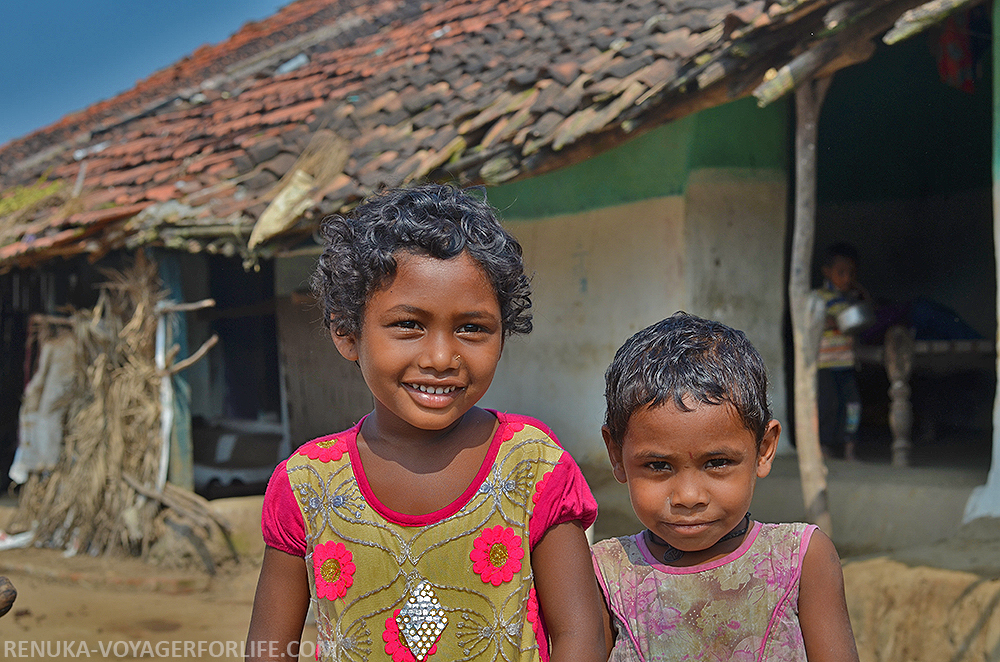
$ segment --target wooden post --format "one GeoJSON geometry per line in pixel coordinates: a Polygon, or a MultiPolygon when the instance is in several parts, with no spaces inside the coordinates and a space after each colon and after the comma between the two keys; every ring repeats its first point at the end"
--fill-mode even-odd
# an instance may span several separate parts
{"type": "MultiPolygon", "coordinates": [[[[995,391],[993,412],[991,464],[986,483],[974,489],[966,505],[963,521],[968,522],[981,517],[1000,517],[1000,387],[995,391]]],[[[992,172],[994,249],[996,257],[995,262],[997,282],[1000,282],[1000,49],[994,48],[992,53],[993,89],[993,152],[992,172]]],[[[992,8],[992,24],[994,33],[1000,25],[1000,2],[994,2],[992,8]]],[[[1000,332],[995,339],[997,350],[997,373],[1000,378],[1000,332]]],[[[1000,325],[1000,288],[997,288],[996,313],[1000,325]]]]}
{"type": "Polygon", "coordinates": [[[884,343],[885,351],[885,365],[890,384],[889,391],[890,400],[889,425],[892,432],[892,466],[908,467],[911,447],[911,435],[913,418],[910,398],[911,390],[909,381],[912,371],[914,348],[914,338],[912,332],[904,326],[894,326],[887,330],[884,343]]]}
{"type": "Polygon", "coordinates": [[[824,311],[822,303],[811,291],[811,266],[815,235],[816,189],[816,143],[819,112],[831,79],[809,80],[796,88],[796,106],[795,177],[796,181],[795,212],[789,287],[794,352],[795,436],[801,483],[807,521],[818,525],[827,535],[833,537],[832,523],[828,505],[826,473],[819,442],[816,370],[819,338],[822,330],[824,311]]]}
{"type": "Polygon", "coordinates": [[[168,300],[160,302],[157,306],[158,323],[155,345],[155,355],[156,367],[161,379],[160,390],[161,420],[161,454],[156,487],[162,490],[168,479],[176,485],[194,491],[193,468],[193,450],[191,445],[190,424],[186,426],[187,435],[179,435],[175,429],[176,395],[173,376],[178,372],[203,356],[219,339],[214,335],[197,353],[175,365],[174,359],[179,347],[173,344],[172,331],[173,314],[180,312],[186,312],[214,306],[214,299],[206,299],[198,302],[188,303],[178,303],[168,300]]]}

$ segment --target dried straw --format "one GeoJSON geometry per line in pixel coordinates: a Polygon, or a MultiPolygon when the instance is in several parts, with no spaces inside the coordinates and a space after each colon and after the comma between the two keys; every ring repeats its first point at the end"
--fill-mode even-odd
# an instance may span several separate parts
{"type": "Polygon", "coordinates": [[[91,553],[145,555],[154,539],[154,522],[161,504],[140,494],[122,478],[124,472],[143,485],[155,484],[160,458],[159,416],[159,376],[155,367],[156,305],[164,296],[156,265],[139,252],[133,265],[123,271],[104,271],[108,281],[103,285],[95,308],[73,312],[68,320],[77,339],[76,384],[70,395],[62,456],[53,471],[45,475],[33,474],[23,488],[14,522],[36,531],[35,544],[91,553]]]}

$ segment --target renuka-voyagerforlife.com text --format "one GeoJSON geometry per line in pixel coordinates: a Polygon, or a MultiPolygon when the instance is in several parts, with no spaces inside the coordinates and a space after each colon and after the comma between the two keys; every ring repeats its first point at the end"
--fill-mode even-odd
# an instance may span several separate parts
{"type": "Polygon", "coordinates": [[[259,641],[250,642],[242,641],[150,641],[146,640],[130,641],[123,640],[100,641],[95,644],[84,641],[52,640],[3,641],[3,651],[5,659],[26,658],[59,659],[88,657],[111,658],[202,658],[207,657],[244,659],[247,655],[254,656],[262,655],[276,657],[283,653],[296,660],[301,653],[309,657],[315,657],[316,644],[310,641],[289,643],[287,651],[282,651],[279,642],[259,641]]]}

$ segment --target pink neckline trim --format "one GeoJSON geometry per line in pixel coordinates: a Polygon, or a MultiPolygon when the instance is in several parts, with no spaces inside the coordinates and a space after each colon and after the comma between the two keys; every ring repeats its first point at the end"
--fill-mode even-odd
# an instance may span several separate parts
{"type": "Polygon", "coordinates": [[[352,470],[364,499],[381,515],[389,521],[404,526],[422,526],[438,522],[457,512],[468,503],[479,490],[489,473],[497,456],[503,440],[503,432],[508,423],[506,415],[491,409],[486,409],[498,419],[498,425],[482,464],[469,486],[455,501],[436,511],[420,515],[413,515],[397,512],[385,506],[375,495],[366,476],[357,445],[357,438],[362,424],[367,416],[363,417],[349,432],[350,436],[347,440],[348,450],[351,460],[352,470]]]}
{"type": "Polygon", "coordinates": [[[653,555],[646,543],[644,532],[640,532],[634,535],[634,539],[644,559],[656,569],[669,574],[691,574],[714,569],[731,562],[745,554],[753,544],[761,529],[763,523],[755,521],[750,531],[745,537],[743,543],[735,550],[726,556],[698,565],[683,567],[675,567],[664,564],[653,555]]]}

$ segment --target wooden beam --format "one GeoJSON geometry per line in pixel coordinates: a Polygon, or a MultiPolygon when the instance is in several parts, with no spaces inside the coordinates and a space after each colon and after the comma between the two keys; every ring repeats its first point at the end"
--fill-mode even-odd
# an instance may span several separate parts
{"type": "Polygon", "coordinates": [[[780,68],[770,71],[765,81],[753,91],[760,107],[764,107],[788,93],[804,82],[815,78],[820,70],[825,68],[853,44],[873,38],[892,26],[902,13],[916,5],[920,4],[920,0],[897,0],[871,11],[864,20],[852,23],[830,38],[824,39],[780,68]]]}
{"type": "Polygon", "coordinates": [[[862,15],[868,12],[871,8],[866,0],[846,0],[829,9],[823,18],[823,22],[827,30],[833,31],[856,20],[858,16],[862,15]]]}
{"type": "Polygon", "coordinates": [[[964,7],[976,4],[982,0],[933,0],[906,12],[896,21],[895,25],[883,38],[884,43],[891,45],[904,40],[915,34],[923,31],[929,27],[943,20],[952,13],[964,7]]]}

